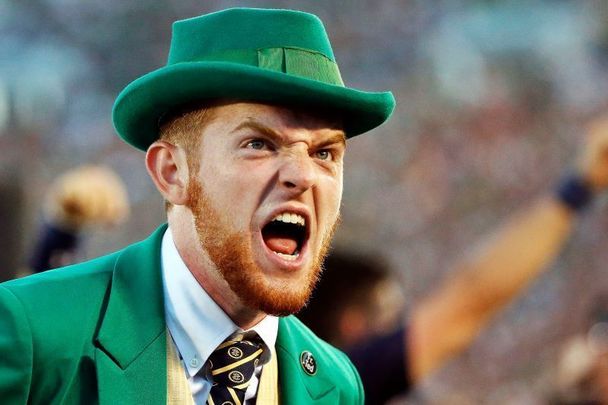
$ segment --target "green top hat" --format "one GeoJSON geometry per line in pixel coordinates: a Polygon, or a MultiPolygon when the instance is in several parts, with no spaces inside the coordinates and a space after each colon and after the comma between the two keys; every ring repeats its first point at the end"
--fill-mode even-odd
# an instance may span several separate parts
{"type": "Polygon", "coordinates": [[[173,36],[167,65],[133,81],[117,97],[113,110],[113,121],[118,134],[128,143],[143,151],[158,138],[159,121],[166,113],[188,104],[216,99],[231,99],[293,105],[313,106],[323,111],[327,111],[342,117],[347,138],[358,135],[382,124],[391,114],[396,103],[391,92],[366,92],[345,87],[322,22],[314,15],[299,11],[235,8],[176,22],[173,26],[173,36]]]}

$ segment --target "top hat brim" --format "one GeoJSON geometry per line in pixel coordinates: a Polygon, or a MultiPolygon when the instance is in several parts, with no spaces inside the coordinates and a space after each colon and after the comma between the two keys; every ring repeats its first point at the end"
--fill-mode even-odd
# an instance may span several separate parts
{"type": "Polygon", "coordinates": [[[334,114],[342,119],[345,133],[349,138],[366,132],[380,125],[389,118],[395,108],[395,100],[391,92],[368,92],[330,84],[270,70],[236,63],[224,62],[183,62],[164,67],[140,77],[125,88],[117,97],[113,110],[113,123],[119,135],[128,143],[137,148],[145,151],[159,137],[159,122],[162,117],[184,105],[216,99],[237,100],[277,104],[311,106],[322,111],[334,114]]]}

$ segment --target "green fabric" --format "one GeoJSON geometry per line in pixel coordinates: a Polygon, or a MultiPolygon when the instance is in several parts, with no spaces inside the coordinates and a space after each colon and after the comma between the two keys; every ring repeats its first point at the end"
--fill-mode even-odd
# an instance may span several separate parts
{"type": "Polygon", "coordinates": [[[215,54],[205,55],[196,60],[198,62],[216,62],[227,61],[252,66],[305,78],[343,87],[343,82],[337,64],[323,54],[303,49],[295,48],[265,48],[256,50],[240,49],[230,50],[215,54]]]}
{"type": "Polygon", "coordinates": [[[345,354],[318,338],[303,324],[296,318],[292,316],[281,319],[279,332],[276,346],[279,370],[279,381],[281,389],[281,403],[290,405],[323,404],[364,404],[364,393],[362,384],[357,371],[345,354]],[[304,350],[312,353],[318,368],[313,376],[305,373],[300,363],[300,356],[304,350]]]}
{"type": "Polygon", "coordinates": [[[261,49],[256,51],[258,63],[257,65],[258,67],[272,70],[280,72],[286,72],[285,63],[285,53],[284,48],[267,48],[265,49],[261,49]]]}
{"type": "Polygon", "coordinates": [[[300,11],[235,8],[176,22],[173,26],[173,32],[167,65],[133,81],[118,95],[113,110],[113,121],[118,134],[130,144],[144,151],[158,136],[158,124],[164,115],[184,105],[208,100],[225,99],[275,103],[285,105],[301,105],[332,113],[343,120],[347,138],[373,129],[388,119],[394,110],[395,100],[390,92],[368,92],[345,87],[328,38],[322,23],[316,16],[300,11]]]}
{"type": "MultiPolygon", "coordinates": [[[[166,338],[160,266],[160,245],[164,226],[147,239],[116,253],[84,263],[0,284],[0,396],[2,404],[166,404],[166,338]]],[[[352,404],[363,403],[362,387],[358,375],[345,355],[318,339],[293,316],[280,320],[277,348],[282,400],[284,404],[352,404]],[[299,363],[299,356],[303,350],[311,351],[317,360],[318,371],[313,377],[305,373],[299,363]]]]}
{"type": "Polygon", "coordinates": [[[285,67],[283,71],[286,73],[304,77],[334,85],[343,86],[343,82],[337,65],[333,62],[321,54],[293,48],[283,48],[284,62],[285,67]]]}
{"type": "Polygon", "coordinates": [[[292,10],[240,8],[233,8],[175,22],[173,26],[173,35],[167,64],[172,64],[199,59],[203,54],[215,54],[226,50],[243,49],[281,48],[287,46],[305,49],[314,50],[325,55],[332,60],[335,59],[330,43],[322,23],[317,17],[311,14],[292,10]]]}

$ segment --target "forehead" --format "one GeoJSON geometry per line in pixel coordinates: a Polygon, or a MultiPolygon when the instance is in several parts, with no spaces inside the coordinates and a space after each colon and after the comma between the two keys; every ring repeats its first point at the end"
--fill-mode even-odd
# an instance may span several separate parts
{"type": "Polygon", "coordinates": [[[343,132],[341,120],[337,117],[324,113],[306,108],[298,107],[290,107],[256,103],[242,102],[236,102],[213,106],[212,109],[213,121],[219,124],[236,125],[246,121],[253,121],[258,122],[268,127],[278,130],[292,128],[306,129],[311,131],[322,130],[328,130],[332,132],[343,132]]]}

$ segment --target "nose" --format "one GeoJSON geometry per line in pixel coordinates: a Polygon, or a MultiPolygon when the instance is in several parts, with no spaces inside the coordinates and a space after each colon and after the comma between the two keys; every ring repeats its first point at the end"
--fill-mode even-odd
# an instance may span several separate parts
{"type": "Polygon", "coordinates": [[[299,152],[293,152],[286,156],[284,161],[281,166],[279,172],[279,182],[282,188],[296,194],[300,194],[313,187],[317,180],[317,174],[315,169],[313,159],[306,153],[301,151],[299,152]]]}

